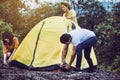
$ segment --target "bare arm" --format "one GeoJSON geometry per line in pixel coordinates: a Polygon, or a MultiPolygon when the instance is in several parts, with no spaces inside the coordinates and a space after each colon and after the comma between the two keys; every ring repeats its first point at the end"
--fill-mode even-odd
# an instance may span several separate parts
{"type": "Polygon", "coordinates": [[[76,12],[74,10],[70,10],[70,12],[71,14],[66,17],[69,19],[76,17],[76,12]]]}
{"type": "Polygon", "coordinates": [[[76,55],[76,46],[73,46],[73,49],[70,61],[68,65],[66,65],[66,69],[70,69],[70,67],[74,60],[76,55]]]}
{"type": "Polygon", "coordinates": [[[8,51],[5,45],[3,43],[3,62],[6,66],[7,64],[7,53],[8,51]]]}
{"type": "Polygon", "coordinates": [[[15,53],[17,48],[18,48],[19,44],[18,38],[16,37],[15,36],[13,40],[15,44],[14,47],[14,49],[11,55],[8,60],[8,63],[10,63],[14,54],[15,53]]]}
{"type": "Polygon", "coordinates": [[[63,46],[62,55],[61,65],[63,65],[64,62],[68,51],[68,45],[66,44],[63,46]]]}
{"type": "Polygon", "coordinates": [[[73,46],[73,49],[71,57],[69,64],[70,66],[72,64],[75,58],[76,54],[76,48],[77,47],[73,46]]]}
{"type": "Polygon", "coordinates": [[[8,60],[8,63],[10,63],[14,54],[16,50],[15,48],[13,52],[11,55],[8,60]]]}
{"type": "Polygon", "coordinates": [[[4,53],[3,59],[4,57],[3,63],[6,64],[7,64],[6,58],[7,60],[7,54],[4,53]]]}

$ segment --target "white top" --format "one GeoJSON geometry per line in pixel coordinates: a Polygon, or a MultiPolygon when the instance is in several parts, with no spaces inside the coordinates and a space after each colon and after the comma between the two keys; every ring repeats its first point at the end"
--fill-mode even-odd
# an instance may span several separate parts
{"type": "Polygon", "coordinates": [[[73,30],[68,33],[69,34],[71,35],[72,39],[72,43],[75,47],[76,46],[81,43],[90,38],[96,36],[94,32],[87,29],[79,28],[80,29],[73,30]]]}

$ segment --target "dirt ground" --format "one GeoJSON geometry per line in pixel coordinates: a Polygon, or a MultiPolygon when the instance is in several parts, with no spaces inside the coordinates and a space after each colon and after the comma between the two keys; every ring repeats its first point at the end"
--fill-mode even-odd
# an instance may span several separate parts
{"type": "Polygon", "coordinates": [[[3,65],[2,60],[0,57],[0,80],[120,80],[120,76],[117,74],[109,72],[99,69],[96,70],[96,72],[90,73],[84,71],[80,71],[76,72],[77,71],[72,71],[64,72],[60,70],[51,71],[47,72],[49,71],[31,71],[17,68],[13,67],[11,67],[3,65]]]}

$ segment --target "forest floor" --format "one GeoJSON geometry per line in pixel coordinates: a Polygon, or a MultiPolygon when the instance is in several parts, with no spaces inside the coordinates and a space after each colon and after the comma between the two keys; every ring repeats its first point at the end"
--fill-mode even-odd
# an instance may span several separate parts
{"type": "Polygon", "coordinates": [[[109,72],[101,69],[97,69],[95,72],[91,73],[83,71],[77,71],[79,72],[73,71],[64,72],[60,70],[50,71],[31,71],[17,68],[13,67],[11,67],[4,65],[2,60],[0,57],[0,80],[120,80],[120,75],[119,75],[115,73],[109,72]]]}

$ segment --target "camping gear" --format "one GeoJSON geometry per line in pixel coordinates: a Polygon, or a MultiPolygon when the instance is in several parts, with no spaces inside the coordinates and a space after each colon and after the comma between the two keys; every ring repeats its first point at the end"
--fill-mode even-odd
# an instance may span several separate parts
{"type": "MultiPolygon", "coordinates": [[[[71,21],[66,19],[66,18],[58,16],[52,16],[54,17],[49,17],[41,21],[34,27],[31,30],[26,36],[18,48],[13,56],[12,61],[10,65],[13,66],[25,69],[34,70],[51,70],[59,68],[59,65],[61,61],[61,55],[63,44],[60,43],[60,36],[64,33],[66,33],[73,29],[80,28],[77,24],[71,21]]],[[[70,59],[71,55],[72,47],[71,44],[66,58],[66,62],[68,63],[70,59]]],[[[93,48],[91,56],[93,60],[94,65],[97,65],[97,61],[94,52],[93,48]]],[[[87,63],[83,57],[81,68],[82,69],[89,67],[87,63]]],[[[75,60],[72,65],[73,66],[75,67],[75,60]]]]}

